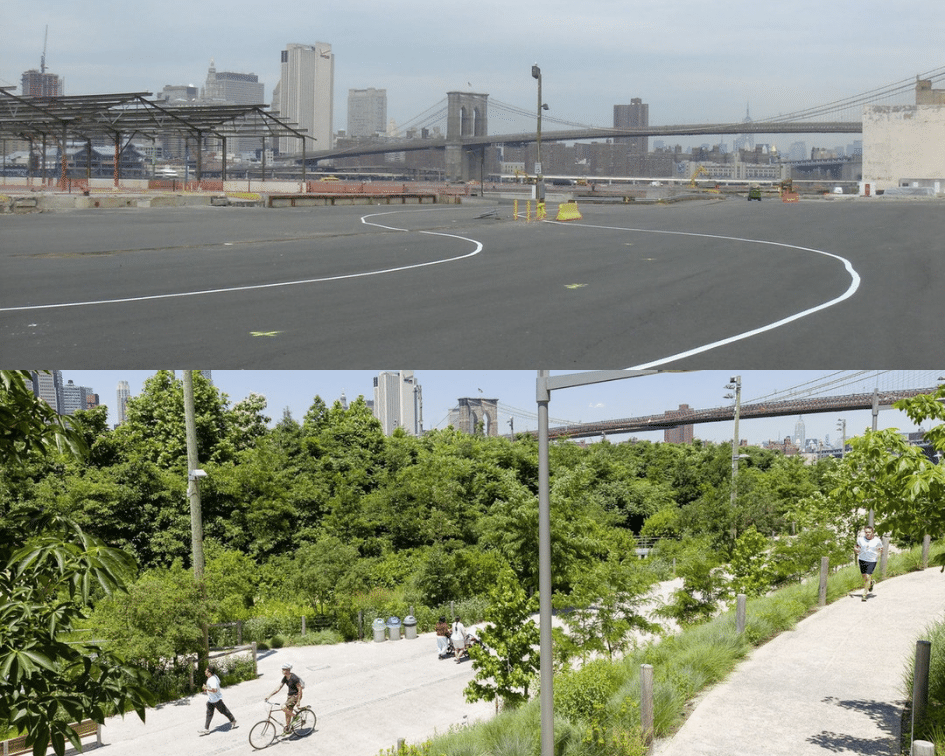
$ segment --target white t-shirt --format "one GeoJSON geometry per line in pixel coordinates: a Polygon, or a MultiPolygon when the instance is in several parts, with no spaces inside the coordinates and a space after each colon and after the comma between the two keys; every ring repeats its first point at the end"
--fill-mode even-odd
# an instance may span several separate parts
{"type": "Polygon", "coordinates": [[[878,553],[882,545],[882,540],[874,534],[873,538],[868,540],[863,536],[857,537],[857,544],[860,550],[858,554],[858,559],[865,562],[874,562],[878,561],[878,553]]]}
{"type": "Polygon", "coordinates": [[[456,621],[452,627],[452,634],[451,639],[455,645],[464,645],[466,640],[466,631],[464,625],[460,622],[456,621]]]}
{"type": "Polygon", "coordinates": [[[207,680],[206,684],[208,697],[208,702],[213,703],[222,700],[221,684],[218,677],[212,674],[207,680]]]}

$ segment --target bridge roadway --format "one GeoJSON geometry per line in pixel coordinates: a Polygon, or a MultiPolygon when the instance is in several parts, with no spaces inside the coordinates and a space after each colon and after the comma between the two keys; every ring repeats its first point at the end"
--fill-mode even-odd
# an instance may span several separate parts
{"type": "MultiPolygon", "coordinates": [[[[739,413],[741,420],[755,419],[776,416],[812,414],[871,409],[890,409],[894,401],[936,391],[937,387],[838,396],[816,397],[788,400],[742,404],[739,413]]],[[[687,425],[734,420],[734,405],[700,410],[672,410],[664,414],[555,427],[549,429],[549,438],[582,438],[660,430],[687,425]]]]}
{"type": "MultiPolygon", "coordinates": [[[[609,128],[589,128],[543,131],[541,137],[543,142],[558,141],[572,141],[590,139],[611,139],[617,137],[647,137],[758,134],[853,133],[862,133],[862,122],[759,122],[753,123],[694,124],[659,126],[627,129],[609,128]]],[[[402,139],[336,149],[307,152],[305,160],[313,163],[324,159],[434,149],[443,149],[449,144],[458,144],[465,147],[495,144],[522,144],[536,142],[536,132],[518,132],[520,133],[479,136],[465,136],[455,141],[448,142],[446,138],[402,139]]]]}

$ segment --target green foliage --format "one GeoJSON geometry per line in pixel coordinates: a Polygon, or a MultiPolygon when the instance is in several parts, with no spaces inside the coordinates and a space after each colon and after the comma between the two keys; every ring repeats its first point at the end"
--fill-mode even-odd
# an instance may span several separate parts
{"type": "Polygon", "coordinates": [[[620,670],[608,660],[593,660],[579,669],[557,676],[555,682],[555,711],[563,716],[574,719],[590,720],[594,715],[598,707],[603,706],[617,690],[621,681],[620,670]]]}
{"type": "Polygon", "coordinates": [[[768,554],[769,541],[752,526],[738,537],[730,564],[731,580],[729,588],[731,595],[743,593],[747,596],[759,596],[767,592],[771,586],[773,574],[768,554]]]}
{"type": "Polygon", "coordinates": [[[482,645],[471,648],[470,653],[476,674],[465,689],[466,700],[470,702],[481,700],[491,701],[499,699],[507,705],[516,706],[528,700],[528,691],[539,667],[538,651],[539,629],[530,616],[536,610],[537,596],[529,599],[509,569],[502,573],[490,594],[490,605],[485,617],[487,624],[480,634],[482,645]]]}
{"type": "Polygon", "coordinates": [[[203,648],[203,627],[209,621],[210,607],[201,587],[194,578],[192,572],[177,564],[169,568],[160,568],[143,573],[136,582],[128,586],[127,592],[108,596],[97,604],[91,618],[91,625],[96,635],[107,640],[107,647],[148,670],[153,671],[176,664],[181,657],[200,653],[203,648]]]}
{"type": "Polygon", "coordinates": [[[0,466],[23,465],[31,458],[37,456],[44,457],[56,450],[63,451],[67,450],[74,455],[84,454],[87,448],[86,440],[76,428],[70,426],[68,419],[58,415],[47,403],[32,394],[30,371],[20,370],[0,370],[0,466]]]}
{"type": "Polygon", "coordinates": [[[0,521],[0,728],[25,732],[35,755],[44,753],[50,739],[57,754],[62,755],[67,740],[78,748],[80,743],[66,723],[90,718],[102,724],[106,716],[134,708],[143,721],[145,707],[153,700],[143,684],[144,677],[108,649],[95,642],[68,643],[63,637],[83,620],[94,585],[107,594],[122,590],[136,567],[129,554],[106,546],[65,519],[31,510],[19,510],[0,521]]]}
{"type": "Polygon", "coordinates": [[[604,654],[611,659],[623,655],[634,643],[634,633],[655,633],[661,628],[645,618],[642,608],[654,579],[652,573],[645,569],[635,557],[631,543],[626,543],[621,553],[629,555],[625,560],[612,555],[608,560],[591,566],[576,578],[570,594],[556,594],[554,602],[568,631],[558,635],[556,649],[565,665],[571,657],[579,656],[584,663],[592,654],[604,654]]]}
{"type": "Polygon", "coordinates": [[[657,615],[677,622],[682,625],[689,625],[706,621],[714,615],[717,609],[719,599],[726,595],[727,588],[724,576],[716,568],[719,563],[719,559],[707,542],[704,540],[691,545],[687,560],[680,565],[677,570],[678,575],[683,578],[683,586],[674,592],[670,602],[656,610],[657,615]]]}

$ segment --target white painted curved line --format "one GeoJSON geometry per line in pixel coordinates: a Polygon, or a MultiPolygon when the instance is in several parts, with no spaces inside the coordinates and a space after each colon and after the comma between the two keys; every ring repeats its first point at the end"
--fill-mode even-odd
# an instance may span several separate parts
{"type": "MultiPolygon", "coordinates": [[[[325,277],[273,283],[220,288],[203,290],[101,300],[7,307],[0,307],[0,312],[10,312],[42,310],[110,304],[130,303],[147,301],[250,291],[344,280],[395,273],[459,261],[478,255],[483,250],[483,244],[474,239],[453,234],[425,231],[421,231],[417,233],[453,238],[474,243],[475,249],[471,252],[458,256],[409,265],[364,272],[325,277]]],[[[408,229],[393,228],[390,230],[408,231],[408,229]]]]}
{"type": "Polygon", "coordinates": [[[821,250],[785,243],[736,237],[689,232],[645,229],[567,223],[555,221],[546,221],[562,225],[572,225],[609,230],[618,230],[660,234],[688,236],[736,241],[780,247],[813,253],[841,261],[851,278],[850,285],[842,294],[828,301],[760,327],[682,352],[630,368],[635,370],[648,369],[667,364],[767,332],[831,307],[849,298],[858,290],[861,279],[849,260],[839,255],[821,250]]]}

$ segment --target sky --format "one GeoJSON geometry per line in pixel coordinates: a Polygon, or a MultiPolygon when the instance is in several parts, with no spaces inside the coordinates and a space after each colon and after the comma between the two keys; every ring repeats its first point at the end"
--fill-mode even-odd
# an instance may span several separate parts
{"type": "MultiPolygon", "coordinates": [[[[799,371],[710,371],[660,374],[554,391],[548,408],[552,427],[557,421],[590,422],[661,413],[684,403],[698,409],[732,405],[725,386],[735,374],[741,378],[743,404],[812,383],[820,385],[843,378],[843,385],[853,372],[799,371]]],[[[349,371],[212,371],[213,384],[228,395],[231,405],[255,392],[267,397],[267,414],[274,422],[281,418],[286,407],[300,421],[317,395],[330,405],[344,394],[350,403],[360,395],[373,399],[373,380],[380,371],[353,370],[349,371]]],[[[500,406],[498,433],[508,433],[510,415],[516,432],[538,429],[536,419],[501,411],[505,407],[536,415],[536,371],[415,371],[422,390],[424,429],[446,428],[448,413],[461,397],[498,399],[500,406]]],[[[152,371],[62,371],[64,380],[92,388],[109,408],[112,425],[118,380],[128,381],[132,395],[137,395],[152,371]]],[[[870,410],[837,414],[804,415],[806,437],[836,442],[842,434],[837,429],[839,419],[847,420],[847,438],[861,433],[873,423],[870,410]]],[[[866,381],[820,395],[871,392],[873,388],[935,387],[945,370],[886,373],[876,378],[875,370],[866,381]]],[[[793,434],[798,416],[741,421],[738,434],[754,446],[793,434]]],[[[733,431],[732,422],[694,425],[696,438],[730,444],[733,431]]],[[[880,411],[878,427],[911,431],[917,428],[900,411],[880,411]]],[[[638,438],[662,442],[662,431],[636,434],[638,438]]]]}
{"type": "MultiPolygon", "coordinates": [[[[373,87],[387,89],[388,117],[403,125],[443,100],[448,90],[474,90],[506,104],[533,110],[537,100],[531,65],[541,66],[545,116],[592,126],[612,126],[613,107],[637,96],[649,105],[650,125],[741,121],[748,107],[756,119],[832,102],[945,66],[945,4],[937,0],[796,0],[789,4],[768,4],[745,0],[667,0],[503,1],[481,0],[460,5],[424,1],[338,0],[268,5],[242,0],[161,1],[135,4],[106,0],[46,0],[28,6],[7,2],[0,4],[0,86],[19,86],[22,72],[40,65],[47,25],[46,69],[64,78],[67,95],[146,91],[158,94],[166,84],[204,84],[211,57],[218,70],[258,74],[268,103],[279,76],[281,50],[289,43],[330,42],[335,58],[334,129],[345,129],[348,89],[373,87]]],[[[825,147],[852,141],[854,135],[821,135],[825,147]]],[[[507,129],[497,116],[490,123],[490,133],[507,133],[507,129]]]]}

